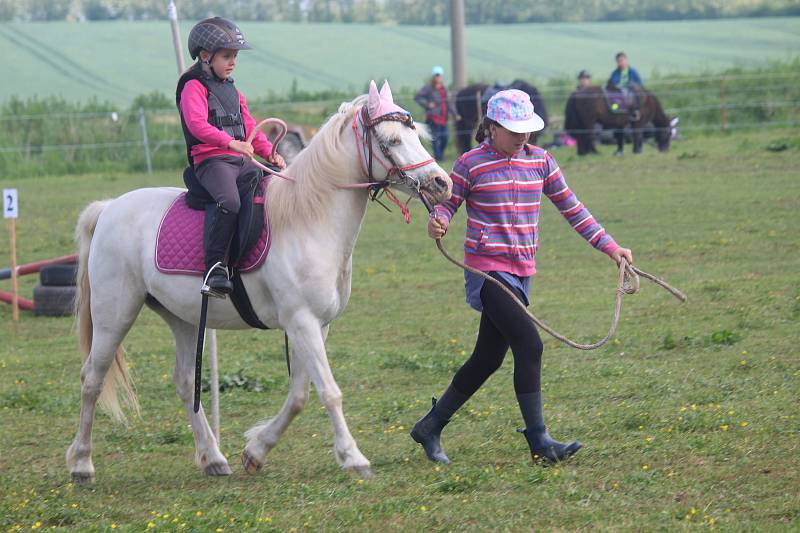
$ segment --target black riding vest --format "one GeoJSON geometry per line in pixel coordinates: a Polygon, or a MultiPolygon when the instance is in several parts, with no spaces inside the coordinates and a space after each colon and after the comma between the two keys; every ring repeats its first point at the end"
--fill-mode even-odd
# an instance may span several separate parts
{"type": "Polygon", "coordinates": [[[176,91],[176,103],[180,113],[183,132],[186,142],[189,165],[193,166],[191,151],[192,147],[203,142],[193,136],[187,127],[185,119],[180,111],[180,101],[182,90],[188,81],[195,79],[201,82],[208,92],[208,122],[215,127],[227,133],[236,140],[244,141],[246,136],[238,93],[232,79],[223,81],[216,77],[207,75],[197,64],[190,69],[180,77],[176,91]]]}

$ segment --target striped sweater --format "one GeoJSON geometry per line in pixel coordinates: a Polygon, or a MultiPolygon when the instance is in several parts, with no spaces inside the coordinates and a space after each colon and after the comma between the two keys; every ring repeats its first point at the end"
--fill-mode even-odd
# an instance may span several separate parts
{"type": "Polygon", "coordinates": [[[464,246],[466,264],[485,272],[494,271],[508,272],[520,276],[532,276],[535,272],[535,256],[538,246],[538,223],[542,192],[546,195],[575,230],[594,247],[610,255],[619,247],[614,240],[594,218],[567,185],[557,163],[550,153],[536,146],[527,145],[514,157],[507,157],[494,150],[487,141],[465,154],[456,161],[451,176],[453,183],[453,196],[435,207],[434,215],[449,222],[463,201],[467,206],[467,228],[464,246]]]}

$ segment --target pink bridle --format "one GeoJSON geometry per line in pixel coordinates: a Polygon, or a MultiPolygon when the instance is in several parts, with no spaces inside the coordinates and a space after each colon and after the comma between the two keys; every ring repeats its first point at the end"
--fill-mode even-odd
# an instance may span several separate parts
{"type": "MultiPolygon", "coordinates": [[[[367,106],[363,106],[354,114],[352,126],[358,152],[359,163],[363,176],[369,181],[354,184],[338,185],[342,189],[371,189],[370,199],[379,203],[385,207],[379,200],[381,194],[385,194],[387,198],[400,208],[406,222],[410,223],[410,213],[407,202],[402,203],[389,188],[393,185],[404,184],[415,190],[422,197],[420,181],[406,173],[431,164],[435,161],[432,157],[423,161],[402,166],[397,165],[388,147],[378,138],[377,142],[386,162],[374,154],[371,138],[374,127],[382,121],[397,121],[413,129],[415,128],[411,115],[407,113],[391,113],[370,119],[367,106]],[[373,159],[388,173],[383,180],[375,180],[373,173],[373,159]],[[400,180],[389,179],[396,174],[400,180]]],[[[248,137],[247,142],[252,143],[256,133],[269,125],[277,126],[279,130],[273,142],[271,157],[277,155],[277,147],[288,131],[288,126],[283,120],[276,118],[267,118],[258,123],[248,137]]],[[[293,177],[272,169],[253,158],[253,163],[266,173],[289,181],[297,181],[293,177]]]]}

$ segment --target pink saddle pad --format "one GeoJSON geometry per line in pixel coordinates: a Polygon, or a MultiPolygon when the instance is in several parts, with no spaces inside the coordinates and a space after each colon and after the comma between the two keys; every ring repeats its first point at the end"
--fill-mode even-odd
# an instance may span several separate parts
{"type": "MultiPolygon", "coordinates": [[[[172,203],[163,215],[157,234],[155,260],[156,266],[159,271],[166,274],[202,275],[205,269],[203,237],[205,212],[189,208],[184,201],[186,193],[181,193],[172,203]]],[[[241,272],[247,272],[255,269],[262,265],[267,256],[271,242],[268,220],[265,219],[264,227],[257,241],[234,266],[241,272]]],[[[255,213],[259,212],[262,205],[258,204],[254,206],[255,213]]]]}

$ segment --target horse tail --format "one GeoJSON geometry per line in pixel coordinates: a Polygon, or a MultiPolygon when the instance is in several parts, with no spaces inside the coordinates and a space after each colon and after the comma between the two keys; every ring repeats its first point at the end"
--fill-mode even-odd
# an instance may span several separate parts
{"type": "MultiPolygon", "coordinates": [[[[78,326],[79,346],[83,363],[88,359],[91,350],[93,334],[93,322],[91,312],[91,296],[88,267],[89,256],[92,240],[99,217],[110,201],[96,201],[88,205],[79,217],[75,232],[75,238],[78,244],[78,260],[77,287],[75,303],[78,326]]],[[[126,418],[121,406],[120,397],[134,412],[139,413],[138,402],[126,364],[124,350],[121,345],[117,349],[114,362],[108,372],[98,402],[117,420],[122,421],[126,418]]]]}

